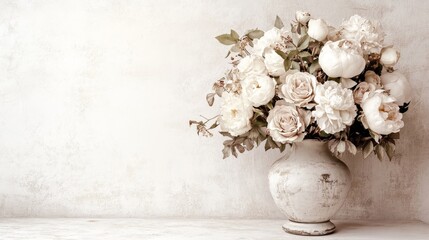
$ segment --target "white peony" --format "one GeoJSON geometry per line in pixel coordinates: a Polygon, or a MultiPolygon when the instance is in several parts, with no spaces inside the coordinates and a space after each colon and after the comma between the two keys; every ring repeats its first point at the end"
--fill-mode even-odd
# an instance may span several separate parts
{"type": "Polygon", "coordinates": [[[236,66],[239,71],[239,76],[242,80],[248,76],[253,75],[260,75],[267,74],[268,72],[265,65],[263,58],[258,56],[253,55],[249,55],[240,60],[240,63],[236,66]]]}
{"type": "Polygon", "coordinates": [[[361,104],[363,98],[365,93],[370,92],[372,92],[376,90],[376,86],[374,84],[366,82],[360,82],[356,87],[353,92],[353,96],[356,104],[361,104]]]}
{"type": "Polygon", "coordinates": [[[312,38],[319,41],[324,41],[326,38],[330,30],[326,22],[322,19],[311,19],[308,24],[308,35],[312,38]]]}
{"type": "Polygon", "coordinates": [[[341,39],[354,40],[360,43],[363,50],[364,54],[375,53],[380,53],[384,39],[385,34],[382,29],[380,24],[377,22],[372,22],[358,15],[354,15],[347,20],[342,23],[340,29],[341,39]]]}
{"type": "Polygon", "coordinates": [[[344,88],[339,84],[334,81],[328,81],[317,86],[314,100],[317,103],[316,108],[312,113],[316,120],[318,125],[322,131],[332,134],[339,132],[345,129],[346,126],[350,126],[353,122],[356,115],[356,106],[354,102],[352,90],[344,88]]]}
{"type": "Polygon", "coordinates": [[[316,77],[306,72],[298,72],[288,71],[283,83],[280,87],[280,91],[279,96],[287,102],[295,105],[299,107],[303,107],[308,106],[311,101],[313,100],[317,83],[316,77]]]}
{"type": "Polygon", "coordinates": [[[282,36],[286,34],[286,31],[283,29],[279,29],[275,27],[270,30],[266,31],[263,36],[259,39],[255,39],[254,41],[255,41],[253,49],[254,53],[259,56],[262,56],[266,48],[273,47],[278,43],[282,43],[282,36]]]}
{"type": "Polygon", "coordinates": [[[298,109],[294,106],[285,104],[286,103],[282,101],[278,101],[273,109],[269,113],[267,120],[267,128],[270,134],[274,141],[282,143],[289,143],[302,141],[306,135],[305,128],[309,123],[312,116],[302,109],[298,109]]]}
{"type": "Polygon", "coordinates": [[[365,128],[368,128],[374,132],[379,134],[386,135],[393,133],[399,132],[402,127],[404,126],[404,122],[402,120],[402,115],[399,111],[399,106],[395,103],[395,99],[389,96],[381,90],[376,91],[371,93],[366,93],[364,97],[361,105],[363,110],[363,116],[361,120],[365,128]]]}
{"type": "Polygon", "coordinates": [[[393,67],[398,61],[400,57],[400,52],[395,49],[391,47],[388,47],[383,49],[382,48],[380,61],[384,66],[389,67],[393,67]]]}
{"type": "Polygon", "coordinates": [[[296,11],[295,17],[298,22],[304,25],[309,21],[311,17],[310,13],[302,11],[296,11]]]}
{"type": "Polygon", "coordinates": [[[322,69],[329,77],[334,77],[351,78],[359,74],[364,70],[365,66],[365,61],[362,55],[361,49],[359,47],[355,42],[351,41],[343,40],[334,42],[328,41],[322,48],[319,57],[319,63],[322,69]]]}
{"type": "Polygon", "coordinates": [[[264,53],[264,62],[268,71],[269,74],[273,76],[280,76],[285,74],[284,59],[280,56],[271,48],[266,48],[265,52],[264,53]]]}
{"type": "Polygon", "coordinates": [[[241,82],[243,91],[244,97],[248,99],[251,104],[255,107],[258,107],[266,104],[274,97],[275,93],[276,85],[276,81],[272,78],[266,75],[251,75],[246,78],[241,82]]]}
{"type": "Polygon", "coordinates": [[[237,136],[248,132],[251,128],[250,118],[253,116],[253,109],[249,102],[242,97],[242,96],[227,92],[222,93],[222,101],[221,112],[220,116],[218,120],[220,124],[222,131],[228,132],[233,136],[237,136]]]}
{"type": "Polygon", "coordinates": [[[406,77],[402,74],[398,72],[394,72],[390,73],[386,72],[381,75],[381,81],[384,87],[384,89],[389,91],[389,95],[395,98],[398,105],[401,106],[411,101],[412,94],[412,90],[409,82],[406,77]]]}

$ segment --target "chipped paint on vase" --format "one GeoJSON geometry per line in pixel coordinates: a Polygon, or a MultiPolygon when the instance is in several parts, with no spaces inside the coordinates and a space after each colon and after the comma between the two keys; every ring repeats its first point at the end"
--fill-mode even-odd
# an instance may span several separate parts
{"type": "Polygon", "coordinates": [[[351,186],[351,175],[349,169],[343,162],[332,156],[325,142],[310,140],[304,140],[303,142],[294,144],[289,156],[284,156],[274,163],[269,172],[269,182],[271,194],[276,204],[279,208],[290,220],[282,227],[287,232],[300,235],[325,235],[335,231],[335,225],[330,222],[331,217],[340,209],[346,198],[351,186]]]}

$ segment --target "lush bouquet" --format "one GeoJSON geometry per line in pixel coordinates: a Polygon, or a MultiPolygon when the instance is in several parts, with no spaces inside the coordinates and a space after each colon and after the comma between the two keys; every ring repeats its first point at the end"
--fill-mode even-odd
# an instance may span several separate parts
{"type": "Polygon", "coordinates": [[[391,46],[385,46],[383,42],[385,34],[379,24],[356,15],[345,21],[336,29],[321,19],[312,19],[309,13],[298,11],[290,26],[285,26],[278,16],[273,29],[264,32],[258,29],[249,31],[241,37],[235,30],[215,38],[224,45],[232,45],[226,58],[230,59],[231,67],[222,78],[216,81],[213,86],[213,92],[206,96],[208,103],[211,107],[216,96],[222,99],[220,114],[214,118],[197,121],[191,120],[189,125],[196,125],[198,134],[212,136],[211,130],[220,126],[222,135],[229,138],[224,143],[223,153],[225,158],[251,149],[265,141],[265,150],[278,148],[283,152],[287,145],[307,139],[315,139],[328,142],[329,149],[337,155],[348,151],[356,155],[357,148],[361,148],[365,159],[374,151],[380,160],[387,156],[391,160],[395,149],[395,141],[399,136],[399,131],[404,125],[402,114],[406,112],[410,101],[411,89],[408,81],[403,74],[395,71],[394,66],[399,60],[399,52],[391,46]]]}

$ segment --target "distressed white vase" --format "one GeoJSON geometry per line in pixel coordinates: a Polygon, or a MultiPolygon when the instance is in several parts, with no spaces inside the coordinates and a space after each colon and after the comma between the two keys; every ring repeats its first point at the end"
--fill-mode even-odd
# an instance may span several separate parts
{"type": "Polygon", "coordinates": [[[274,163],[269,172],[269,183],[272,196],[276,204],[279,208],[289,219],[287,223],[283,225],[283,229],[289,233],[301,235],[324,235],[329,234],[335,231],[335,226],[330,220],[333,215],[338,211],[345,201],[351,185],[351,175],[349,169],[343,162],[332,156],[325,142],[313,140],[304,140],[303,142],[294,144],[289,157],[283,157],[274,163]]]}

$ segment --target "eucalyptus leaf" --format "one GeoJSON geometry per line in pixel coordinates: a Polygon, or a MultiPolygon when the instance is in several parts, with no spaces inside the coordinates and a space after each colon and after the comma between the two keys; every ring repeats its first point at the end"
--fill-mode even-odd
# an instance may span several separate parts
{"type": "Polygon", "coordinates": [[[279,16],[276,16],[275,22],[274,26],[279,29],[283,28],[284,26],[283,22],[280,18],[279,16]]]}
{"type": "Polygon", "coordinates": [[[221,43],[225,45],[230,45],[234,44],[239,40],[234,39],[230,34],[223,34],[216,37],[216,39],[221,43]]]}

